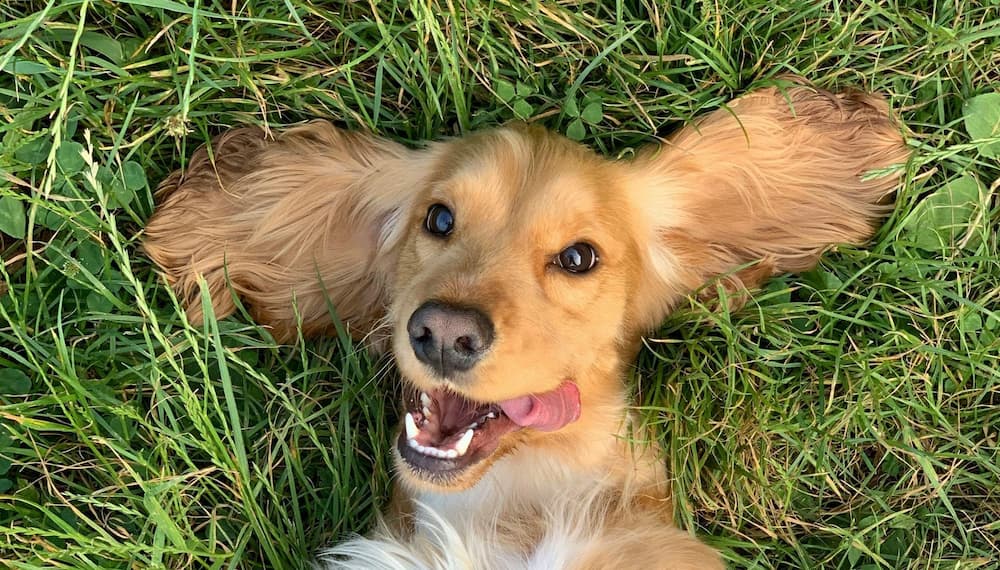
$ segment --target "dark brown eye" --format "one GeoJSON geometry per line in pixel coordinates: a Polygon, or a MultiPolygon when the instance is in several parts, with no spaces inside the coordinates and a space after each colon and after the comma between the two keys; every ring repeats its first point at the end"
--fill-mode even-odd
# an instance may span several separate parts
{"type": "Polygon", "coordinates": [[[434,204],[429,207],[424,224],[426,231],[433,235],[441,237],[446,237],[452,232],[454,225],[454,216],[449,208],[441,204],[434,204]]]}
{"type": "Polygon", "coordinates": [[[598,255],[593,246],[588,243],[582,242],[578,242],[562,250],[556,257],[554,261],[559,267],[568,272],[577,274],[581,273],[585,273],[597,266],[599,260],[598,255]]]}

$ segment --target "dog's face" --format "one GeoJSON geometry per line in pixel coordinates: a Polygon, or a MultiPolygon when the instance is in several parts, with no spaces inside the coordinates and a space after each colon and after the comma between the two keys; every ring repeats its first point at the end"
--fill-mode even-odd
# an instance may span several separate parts
{"type": "Polygon", "coordinates": [[[393,328],[393,350],[405,383],[405,423],[397,445],[400,473],[410,483],[442,489],[460,489],[473,485],[491,464],[523,443],[561,446],[581,435],[600,411],[621,402],[617,368],[623,351],[627,350],[625,319],[638,272],[639,250],[630,220],[634,217],[614,164],[559,136],[525,128],[508,128],[443,146],[428,185],[419,190],[407,217],[389,313],[393,328]]]}

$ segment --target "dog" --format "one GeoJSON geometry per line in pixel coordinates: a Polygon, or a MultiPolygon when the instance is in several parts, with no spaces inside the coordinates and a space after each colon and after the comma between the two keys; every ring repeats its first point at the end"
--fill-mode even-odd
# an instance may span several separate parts
{"type": "Polygon", "coordinates": [[[343,131],[322,120],[290,128],[271,141],[260,128],[237,128],[221,135],[163,182],[157,193],[160,202],[145,231],[144,246],[196,323],[202,319],[201,282],[207,287],[216,316],[233,314],[237,300],[280,341],[334,332],[334,312],[355,337],[392,352],[403,381],[402,422],[394,450],[395,494],[377,530],[334,547],[324,558],[332,568],[723,568],[720,554],[672,524],[669,478],[658,451],[630,413],[623,379],[644,335],[693,292],[705,291],[735,305],[775,273],[806,271],[834,244],[866,242],[890,210],[907,149],[887,104],[875,94],[823,91],[802,83],[754,90],[625,160],[610,160],[559,135],[532,126],[510,125],[414,149],[369,134],[343,131]]]}

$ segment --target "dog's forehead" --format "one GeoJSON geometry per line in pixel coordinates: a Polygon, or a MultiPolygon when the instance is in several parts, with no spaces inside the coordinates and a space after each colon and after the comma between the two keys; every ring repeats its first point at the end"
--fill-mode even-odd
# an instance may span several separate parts
{"type": "Polygon", "coordinates": [[[460,150],[449,164],[446,175],[432,188],[432,196],[450,202],[463,218],[476,220],[482,223],[522,223],[571,224],[575,219],[600,217],[611,189],[604,173],[604,161],[583,147],[552,134],[525,128],[503,128],[479,137],[460,150]]]}

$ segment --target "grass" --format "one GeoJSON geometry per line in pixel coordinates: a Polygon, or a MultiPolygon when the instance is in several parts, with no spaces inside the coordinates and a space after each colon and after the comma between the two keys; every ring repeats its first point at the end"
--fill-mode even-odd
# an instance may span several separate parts
{"type": "Polygon", "coordinates": [[[225,126],[249,122],[275,127],[318,116],[408,142],[447,136],[527,117],[616,156],[779,74],[793,71],[825,86],[850,85],[885,92],[905,122],[915,154],[895,213],[868,249],[839,248],[814,271],[773,281],[750,307],[729,315],[693,305],[670,318],[642,351],[634,379],[646,419],[660,427],[676,486],[678,523],[709,537],[735,568],[1000,568],[1000,294],[997,131],[974,126],[991,118],[1000,79],[1000,7],[994,2],[863,1],[567,2],[358,2],[175,0],[16,0],[0,5],[0,516],[0,564],[14,568],[305,568],[315,549],[366,528],[388,492],[387,449],[393,411],[392,368],[338,338],[281,347],[244,317],[192,328],[138,246],[155,183],[225,126]]]}

